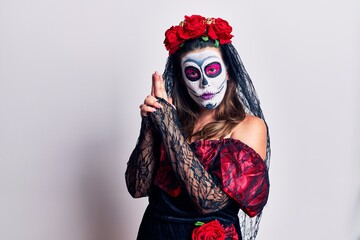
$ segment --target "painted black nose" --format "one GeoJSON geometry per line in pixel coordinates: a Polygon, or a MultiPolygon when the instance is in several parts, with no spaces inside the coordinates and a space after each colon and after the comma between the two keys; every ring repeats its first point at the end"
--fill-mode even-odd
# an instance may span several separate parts
{"type": "Polygon", "coordinates": [[[202,83],[203,86],[207,86],[209,84],[206,78],[203,78],[202,83]]]}

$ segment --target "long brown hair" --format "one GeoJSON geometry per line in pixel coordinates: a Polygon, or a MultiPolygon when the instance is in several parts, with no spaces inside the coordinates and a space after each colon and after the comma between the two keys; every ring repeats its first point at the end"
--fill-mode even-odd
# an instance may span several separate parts
{"type": "MultiPolygon", "coordinates": [[[[220,104],[215,110],[215,121],[207,124],[201,129],[194,133],[194,127],[199,117],[200,111],[200,107],[190,96],[187,90],[181,73],[180,58],[183,54],[193,50],[208,47],[215,47],[215,43],[210,40],[206,42],[200,39],[195,39],[185,43],[185,45],[177,52],[175,57],[176,79],[174,79],[174,84],[171,96],[176,107],[182,127],[188,141],[202,139],[221,139],[228,135],[235,126],[245,118],[246,114],[243,106],[238,96],[236,84],[234,80],[232,80],[230,73],[224,98],[220,104]]],[[[225,66],[228,60],[224,59],[225,66]]]]}

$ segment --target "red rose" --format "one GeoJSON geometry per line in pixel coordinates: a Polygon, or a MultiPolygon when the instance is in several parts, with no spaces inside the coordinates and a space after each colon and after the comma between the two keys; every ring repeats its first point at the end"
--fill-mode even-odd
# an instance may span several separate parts
{"type": "Polygon", "coordinates": [[[179,27],[178,31],[177,33],[179,38],[185,41],[186,40],[190,39],[191,37],[189,33],[185,31],[183,27],[179,27]]]}
{"type": "Polygon", "coordinates": [[[179,36],[184,39],[186,39],[186,40],[191,38],[194,39],[200,37],[204,35],[206,31],[206,18],[199,15],[194,15],[190,16],[185,16],[185,19],[182,32],[179,32],[179,36]]]}
{"type": "Polygon", "coordinates": [[[218,220],[214,220],[208,223],[197,222],[195,225],[199,226],[200,224],[200,227],[194,229],[192,233],[192,240],[238,240],[238,235],[234,226],[234,225],[229,226],[224,228],[220,223],[218,220]]]}
{"type": "Polygon", "coordinates": [[[215,23],[210,25],[209,28],[208,33],[210,38],[219,40],[220,44],[230,43],[233,36],[231,33],[232,32],[232,28],[228,23],[228,22],[220,18],[216,18],[215,21],[215,23]],[[213,35],[215,34],[216,36],[213,35]]]}
{"type": "Polygon", "coordinates": [[[174,53],[178,50],[180,46],[183,42],[183,40],[179,39],[178,34],[179,28],[183,28],[179,26],[173,26],[165,32],[165,38],[164,43],[167,50],[169,50],[169,54],[173,54],[174,53]]]}
{"type": "Polygon", "coordinates": [[[206,223],[201,226],[194,229],[192,233],[192,240],[225,240],[225,232],[220,223],[218,220],[215,220],[208,223],[206,223]]]}
{"type": "Polygon", "coordinates": [[[208,25],[207,34],[209,37],[210,38],[214,40],[218,39],[218,37],[214,29],[214,24],[210,24],[208,25]]]}

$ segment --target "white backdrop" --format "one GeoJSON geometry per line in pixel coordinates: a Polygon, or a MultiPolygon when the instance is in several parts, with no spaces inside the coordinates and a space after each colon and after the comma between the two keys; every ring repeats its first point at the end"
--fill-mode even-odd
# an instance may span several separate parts
{"type": "Polygon", "coordinates": [[[25,1],[0,0],[0,240],[133,240],[148,199],[132,199],[126,190],[124,176],[127,161],[139,133],[140,119],[138,107],[148,93],[151,85],[151,73],[156,70],[163,72],[167,54],[162,43],[165,29],[182,21],[184,15],[198,14],[224,18],[234,27],[234,42],[257,89],[270,129],[273,151],[270,170],[271,184],[270,198],[263,215],[258,239],[294,240],[307,239],[360,239],[360,203],[359,158],[357,154],[359,148],[360,58],[360,2],[355,0],[251,1],[156,1],[74,0],[52,1],[41,0],[25,1]]]}

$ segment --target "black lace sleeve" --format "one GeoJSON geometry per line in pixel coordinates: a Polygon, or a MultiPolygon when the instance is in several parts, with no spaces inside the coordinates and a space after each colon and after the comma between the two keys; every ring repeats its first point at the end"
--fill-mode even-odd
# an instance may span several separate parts
{"type": "Polygon", "coordinates": [[[135,148],[130,156],[125,174],[127,188],[132,197],[137,198],[143,197],[148,195],[151,186],[155,168],[157,156],[159,150],[157,149],[159,145],[156,143],[158,140],[150,119],[147,117],[143,117],[141,125],[140,134],[135,148]]]}
{"type": "Polygon", "coordinates": [[[158,129],[164,149],[178,178],[189,194],[198,210],[202,213],[209,213],[214,212],[226,206],[229,201],[228,195],[222,191],[220,183],[216,183],[214,179],[209,172],[206,171],[194,154],[183,133],[181,127],[176,111],[169,103],[162,99],[158,100],[164,107],[156,111],[150,115],[155,127],[158,129]]]}

